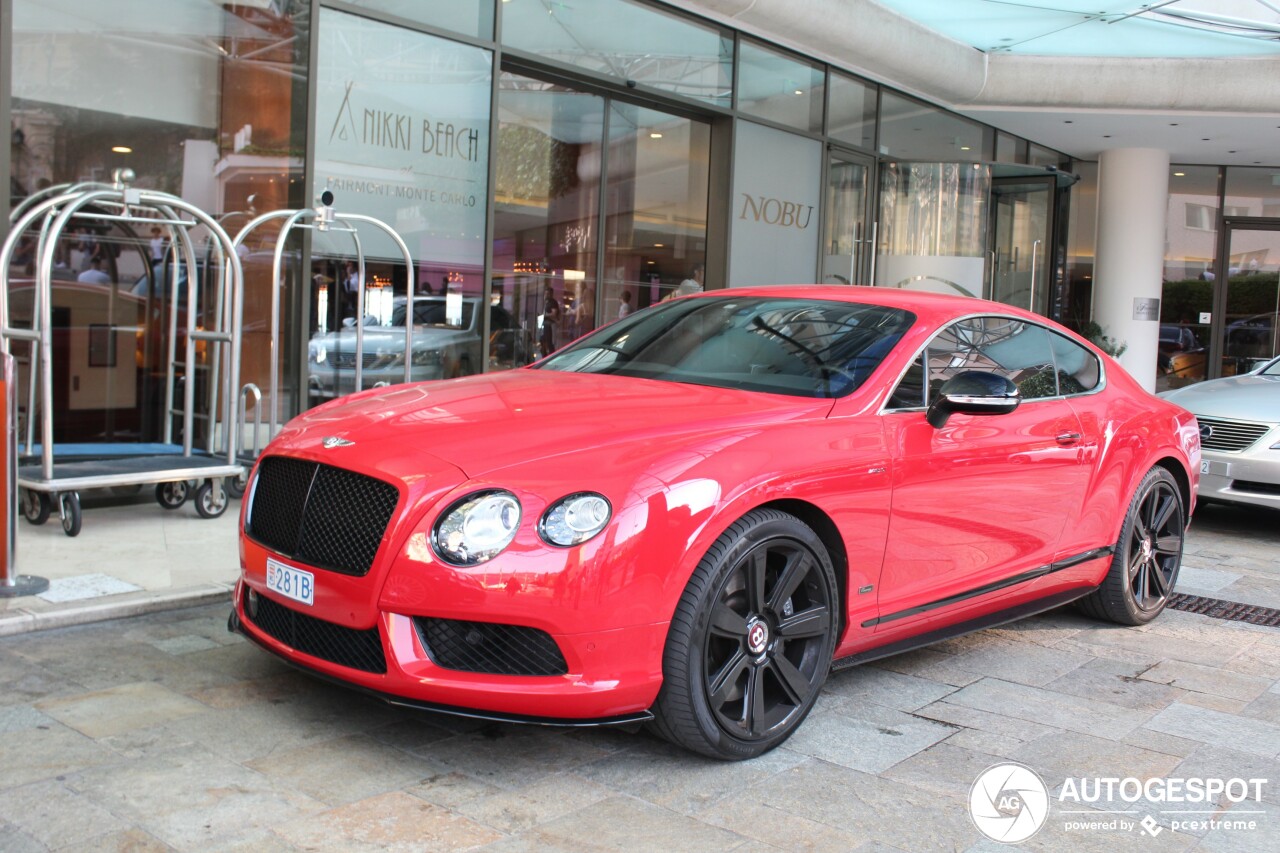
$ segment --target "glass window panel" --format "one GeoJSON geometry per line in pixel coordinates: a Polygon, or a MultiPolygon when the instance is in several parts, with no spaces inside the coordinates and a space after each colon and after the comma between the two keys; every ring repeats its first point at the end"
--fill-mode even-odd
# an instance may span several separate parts
{"type": "Polygon", "coordinates": [[[737,106],[741,111],[796,129],[815,132],[821,130],[824,93],[824,73],[821,67],[798,61],[780,52],[743,40],[740,45],[737,106]]]}
{"type": "Polygon", "coordinates": [[[676,117],[654,110],[616,103],[611,108],[607,164],[605,285],[601,318],[606,322],[674,294],[687,295],[705,287],[705,274],[710,128],[706,123],[676,117]]]}
{"type": "Polygon", "coordinates": [[[512,319],[506,344],[493,355],[493,366],[505,368],[527,363],[571,340],[587,316],[586,301],[594,301],[596,289],[598,220],[605,110],[605,99],[511,73],[500,75],[497,169],[493,191],[494,209],[492,300],[512,319]]]}
{"type": "Polygon", "coordinates": [[[881,95],[881,118],[880,153],[911,160],[962,161],[979,161],[983,159],[984,128],[980,124],[886,90],[881,95]]]}
{"type": "Polygon", "coordinates": [[[362,7],[382,12],[427,25],[481,38],[492,38],[493,33],[494,3],[489,0],[411,0],[346,0],[348,5],[362,7]]]}
{"type": "MultiPolygon", "coordinates": [[[[210,3],[205,0],[172,0],[160,5],[129,0],[13,0],[13,53],[0,61],[12,64],[11,204],[51,186],[88,181],[109,181],[115,168],[132,168],[136,187],[172,193],[218,217],[233,236],[250,214],[303,204],[302,153],[304,149],[310,3],[300,0],[247,4],[210,3]]],[[[148,441],[162,440],[168,328],[144,319],[163,309],[165,274],[152,264],[168,250],[165,233],[153,238],[150,227],[129,224],[69,236],[59,255],[52,303],[55,317],[69,317],[71,292],[61,284],[92,269],[92,256],[116,286],[115,306],[99,305],[77,322],[139,328],[139,335],[114,334],[115,359],[110,378],[68,386],[70,375],[85,374],[78,363],[55,372],[55,396],[67,400],[76,417],[58,419],[58,441],[94,440],[115,434],[148,441]]],[[[274,244],[274,233],[247,244],[242,380],[269,389],[270,264],[259,265],[263,240],[274,244]]],[[[282,377],[293,375],[292,358],[303,345],[288,328],[280,344],[282,377]]],[[[201,286],[197,298],[205,301],[215,290],[201,286]]]]}
{"type": "Polygon", "coordinates": [[[1019,163],[1025,160],[1021,155],[1023,141],[1019,137],[1006,133],[997,131],[995,143],[995,161],[1003,163],[1019,163]]]}
{"type": "Polygon", "coordinates": [[[1226,205],[1229,210],[1234,209],[1231,215],[1244,216],[1280,217],[1280,168],[1228,167],[1226,171],[1226,205]]]}
{"type": "Polygon", "coordinates": [[[1066,168],[1070,166],[1070,158],[1060,152],[1030,143],[1028,150],[1028,164],[1035,166],[1048,166],[1066,168]]]}
{"type": "Polygon", "coordinates": [[[1064,319],[1065,324],[1077,331],[1083,330],[1091,317],[1092,295],[1092,277],[1095,254],[1097,207],[1097,163],[1076,162],[1074,168],[1080,179],[1069,191],[1066,279],[1069,303],[1064,319]]]}
{"type": "Polygon", "coordinates": [[[554,3],[543,0],[512,0],[501,4],[503,44],[615,79],[636,83],[729,108],[731,100],[733,40],[722,30],[626,0],[597,0],[582,4],[554,3]]]}
{"type": "Polygon", "coordinates": [[[877,89],[873,85],[832,72],[830,79],[828,134],[832,137],[866,149],[873,149],[875,140],[875,122],[877,102],[877,89]]]}
{"type": "Polygon", "coordinates": [[[1023,399],[1057,396],[1056,367],[1047,331],[1041,327],[1006,317],[992,316],[966,319],[953,324],[935,337],[927,347],[929,399],[932,403],[944,381],[960,373],[971,370],[988,371],[1005,377],[1018,386],[1023,399]]]}
{"type": "Polygon", "coordinates": [[[1219,202],[1218,193],[1219,167],[1174,165],[1170,167],[1160,331],[1157,367],[1157,390],[1166,390],[1206,378],[1206,350],[1210,337],[1210,324],[1199,320],[1212,312],[1219,202]]]}
{"type": "Polygon", "coordinates": [[[308,363],[308,386],[322,397],[355,391],[356,317],[365,328],[360,386],[451,377],[482,370],[485,313],[477,308],[484,290],[485,216],[492,53],[474,46],[331,9],[320,10],[315,192],[332,191],[336,212],[369,216],[392,228],[408,246],[413,264],[414,296],[434,298],[450,318],[451,332],[435,321],[405,326],[410,279],[399,244],[380,227],[360,225],[359,240],[366,261],[364,306],[358,306],[359,273],[353,237],[339,229],[314,235],[312,273],[312,347],[308,363]]]}

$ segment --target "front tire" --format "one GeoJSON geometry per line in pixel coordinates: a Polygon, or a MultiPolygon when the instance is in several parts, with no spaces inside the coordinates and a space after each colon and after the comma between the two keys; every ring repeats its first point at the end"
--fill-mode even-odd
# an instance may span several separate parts
{"type": "Polygon", "coordinates": [[[1148,471],[1141,481],[1128,510],[1108,573],[1099,588],[1079,602],[1081,609],[1090,616],[1124,625],[1140,625],[1151,621],[1164,609],[1176,582],[1182,555],[1186,525],[1184,500],[1176,482],[1168,470],[1158,466],[1148,471]]]}
{"type": "Polygon", "coordinates": [[[838,589],[830,557],[816,533],[797,518],[776,510],[758,509],[744,516],[721,535],[696,568],[677,607],[666,642],[663,665],[664,681],[654,706],[656,733],[677,744],[715,759],[734,760],[753,758],[778,746],[796,730],[813,707],[828,673],[838,630],[838,589]]]}

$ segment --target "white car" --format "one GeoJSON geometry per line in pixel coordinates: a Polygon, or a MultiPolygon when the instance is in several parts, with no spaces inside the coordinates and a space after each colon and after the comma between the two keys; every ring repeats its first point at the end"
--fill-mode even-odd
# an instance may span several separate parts
{"type": "MultiPolygon", "coordinates": [[[[414,299],[414,319],[410,351],[406,354],[405,318],[406,306],[402,300],[396,305],[388,325],[366,324],[363,328],[361,385],[364,390],[380,384],[395,384],[405,381],[404,365],[407,356],[410,363],[410,381],[452,378],[478,372],[482,365],[481,330],[479,326],[479,298],[462,298],[457,314],[451,316],[445,298],[425,296],[414,299]]],[[[355,392],[356,330],[354,326],[314,336],[308,346],[308,384],[313,397],[331,398],[355,392]]],[[[500,350],[512,340],[514,323],[509,313],[500,306],[490,306],[493,357],[502,357],[500,350]]]]}
{"type": "Polygon", "coordinates": [[[1201,473],[1198,494],[1201,499],[1249,504],[1280,509],[1280,356],[1245,374],[1198,383],[1164,393],[1160,396],[1192,412],[1199,422],[1202,448],[1201,473]]]}

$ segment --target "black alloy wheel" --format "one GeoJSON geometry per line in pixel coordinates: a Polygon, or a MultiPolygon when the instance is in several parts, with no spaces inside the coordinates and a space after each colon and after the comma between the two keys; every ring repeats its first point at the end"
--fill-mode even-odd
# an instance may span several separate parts
{"type": "Polygon", "coordinates": [[[779,745],[798,727],[813,706],[828,673],[839,623],[837,585],[829,556],[815,533],[798,519],[775,510],[756,510],[734,523],[709,550],[692,577],[673,620],[664,657],[664,684],[655,707],[658,734],[690,749],[719,759],[743,759],[757,756],[779,745]]]}
{"type": "Polygon", "coordinates": [[[1182,494],[1172,475],[1162,467],[1155,467],[1144,476],[1130,505],[1107,577],[1097,590],[1081,601],[1081,608],[1091,615],[1121,624],[1138,625],[1151,621],[1164,609],[1176,583],[1185,539],[1186,519],[1182,494]]]}

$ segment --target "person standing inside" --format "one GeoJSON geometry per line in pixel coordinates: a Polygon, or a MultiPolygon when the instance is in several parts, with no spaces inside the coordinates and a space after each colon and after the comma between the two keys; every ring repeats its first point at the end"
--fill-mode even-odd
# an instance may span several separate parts
{"type": "Polygon", "coordinates": [[[689,278],[687,278],[678,285],[675,291],[675,296],[685,296],[695,294],[703,291],[704,287],[705,266],[701,263],[697,263],[692,267],[689,278]]]}
{"type": "Polygon", "coordinates": [[[556,349],[556,328],[560,323],[562,316],[561,308],[551,285],[547,284],[544,290],[542,322],[539,340],[540,353],[544,358],[556,349]]]}
{"type": "Polygon", "coordinates": [[[618,312],[618,319],[626,318],[633,310],[632,301],[632,295],[630,290],[623,290],[620,296],[621,303],[618,312]]]}

